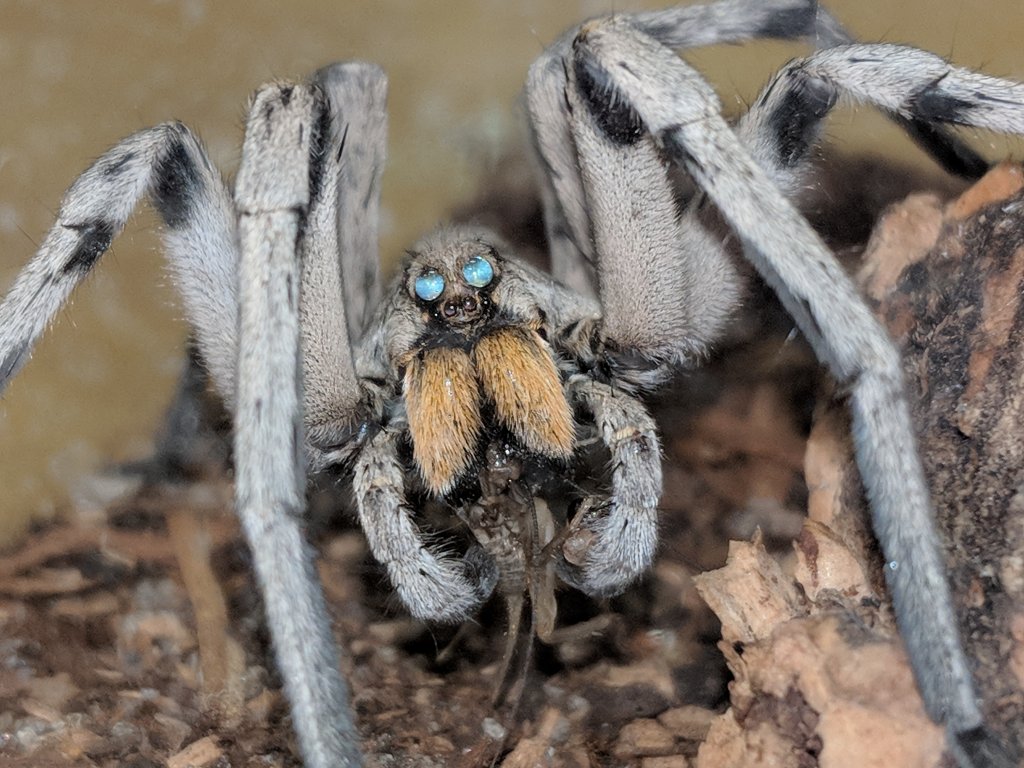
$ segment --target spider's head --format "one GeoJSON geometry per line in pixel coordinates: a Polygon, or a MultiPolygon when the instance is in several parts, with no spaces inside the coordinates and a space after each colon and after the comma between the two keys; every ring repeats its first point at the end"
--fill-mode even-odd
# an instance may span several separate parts
{"type": "Polygon", "coordinates": [[[474,328],[492,317],[494,310],[491,294],[500,279],[501,262],[496,248],[481,237],[473,234],[447,230],[423,239],[410,254],[412,258],[405,271],[405,284],[408,294],[423,313],[428,322],[453,330],[474,328]]]}
{"type": "Polygon", "coordinates": [[[402,333],[393,359],[401,387],[414,459],[427,490],[443,498],[469,476],[475,484],[481,446],[499,429],[508,433],[527,451],[555,461],[568,461],[576,446],[573,413],[567,400],[552,351],[541,331],[539,318],[528,316],[529,297],[516,297],[522,268],[510,257],[502,258],[500,241],[488,233],[462,228],[447,228],[427,236],[414,247],[404,271],[397,299],[407,331],[402,333]]]}

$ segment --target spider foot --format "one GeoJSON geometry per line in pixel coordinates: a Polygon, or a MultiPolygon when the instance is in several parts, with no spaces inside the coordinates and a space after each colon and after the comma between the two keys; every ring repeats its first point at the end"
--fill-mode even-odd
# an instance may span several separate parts
{"type": "Polygon", "coordinates": [[[633,507],[587,498],[582,503],[580,509],[559,541],[555,562],[558,575],[568,584],[591,596],[599,598],[614,596],[621,593],[648,570],[653,560],[657,542],[656,525],[656,509],[652,507],[633,507]]]}
{"type": "Polygon", "coordinates": [[[391,578],[400,599],[414,617],[421,620],[449,624],[460,623],[470,617],[491,595],[498,581],[498,574],[495,564],[480,548],[474,547],[469,550],[463,559],[435,557],[424,558],[389,569],[391,578]]]}

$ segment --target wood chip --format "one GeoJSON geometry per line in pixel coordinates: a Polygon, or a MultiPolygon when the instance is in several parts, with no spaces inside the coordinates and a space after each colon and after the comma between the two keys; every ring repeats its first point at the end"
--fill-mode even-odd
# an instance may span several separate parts
{"type": "Polygon", "coordinates": [[[82,728],[70,728],[62,733],[58,748],[65,757],[72,760],[79,760],[88,755],[98,755],[103,753],[106,741],[103,737],[89,730],[82,728]]]}
{"type": "Polygon", "coordinates": [[[691,764],[689,760],[684,756],[680,755],[672,755],[670,756],[644,757],[641,761],[641,768],[689,768],[691,764]]]}
{"type": "Polygon", "coordinates": [[[829,527],[808,519],[794,544],[797,555],[797,563],[794,575],[808,597],[814,602],[822,592],[837,593],[854,601],[871,600],[878,601],[878,597],[865,570],[865,565],[829,527]]]}
{"type": "Polygon", "coordinates": [[[212,540],[208,516],[188,510],[177,510],[168,515],[167,524],[177,557],[181,575],[193,607],[202,674],[204,706],[218,714],[226,725],[232,726],[240,722],[244,711],[243,674],[245,670],[245,653],[230,632],[226,599],[212,567],[212,540]]]}
{"type": "Polygon", "coordinates": [[[622,728],[612,750],[614,756],[621,759],[637,757],[670,755],[677,751],[676,741],[671,732],[664,726],[656,720],[652,719],[634,720],[622,728]]]}
{"type": "Polygon", "coordinates": [[[213,737],[208,736],[192,743],[184,749],[171,757],[167,761],[167,768],[205,768],[212,765],[224,754],[213,737]]]}
{"type": "Polygon", "coordinates": [[[44,568],[35,572],[34,575],[4,579],[0,584],[0,592],[8,595],[26,598],[46,596],[80,591],[94,585],[93,581],[84,577],[77,568],[44,568]]]}
{"type": "Polygon", "coordinates": [[[523,739],[518,743],[501,764],[502,768],[534,768],[553,764],[552,757],[556,752],[556,747],[563,737],[568,723],[558,710],[549,707],[542,713],[535,736],[523,739]]]}
{"type": "Polygon", "coordinates": [[[65,618],[83,620],[109,615],[117,612],[120,606],[115,595],[108,593],[98,593],[98,594],[79,597],[66,597],[55,600],[50,607],[50,612],[55,616],[65,618]]]}
{"type": "Polygon", "coordinates": [[[79,692],[79,688],[74,684],[69,673],[62,672],[50,677],[34,678],[26,683],[26,691],[30,697],[58,710],[62,708],[68,700],[79,692]]]}
{"type": "Polygon", "coordinates": [[[61,714],[59,710],[43,702],[30,698],[26,698],[21,701],[21,709],[27,714],[51,724],[61,721],[61,714]]]}
{"type": "Polygon", "coordinates": [[[159,725],[158,729],[164,740],[165,748],[171,751],[175,751],[180,750],[182,745],[192,732],[192,727],[186,723],[179,719],[162,713],[158,713],[153,717],[159,725]]]}
{"type": "Polygon", "coordinates": [[[658,721],[664,726],[677,738],[692,741],[702,741],[706,736],[716,715],[713,711],[698,706],[688,705],[671,709],[658,716],[658,721]]]}
{"type": "Polygon", "coordinates": [[[727,642],[751,642],[768,637],[778,625],[805,612],[804,605],[791,579],[785,576],[775,559],[768,554],[758,536],[751,542],[730,542],[728,559],[725,567],[695,577],[694,581],[701,595],[721,619],[723,639],[727,642]]]}

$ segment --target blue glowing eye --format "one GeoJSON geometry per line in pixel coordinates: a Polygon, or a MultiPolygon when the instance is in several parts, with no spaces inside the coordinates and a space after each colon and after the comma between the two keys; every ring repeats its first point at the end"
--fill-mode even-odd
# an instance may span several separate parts
{"type": "Polygon", "coordinates": [[[463,276],[467,283],[475,287],[483,287],[489,284],[493,278],[494,273],[492,265],[482,256],[474,256],[463,268],[463,276]]]}
{"type": "Polygon", "coordinates": [[[432,301],[438,297],[444,291],[445,283],[443,276],[436,272],[432,271],[424,274],[418,277],[415,282],[415,293],[422,301],[432,301]]]}

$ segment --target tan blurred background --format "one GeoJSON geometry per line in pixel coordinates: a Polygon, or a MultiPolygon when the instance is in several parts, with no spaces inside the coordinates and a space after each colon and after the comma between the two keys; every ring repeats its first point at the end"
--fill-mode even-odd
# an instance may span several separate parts
{"type": "MultiPolygon", "coordinates": [[[[438,3],[379,0],[373,3],[255,0],[245,4],[196,0],[154,0],[59,3],[0,0],[0,292],[5,290],[49,227],[63,190],[94,156],[131,131],[171,118],[183,119],[203,136],[217,165],[230,174],[236,165],[243,109],[248,92],[270,77],[298,77],[331,60],[362,58],[378,61],[390,75],[391,154],[385,180],[382,254],[390,259],[473,190],[479,173],[503,146],[521,140],[521,114],[517,98],[527,66],[544,45],[576,20],[603,12],[662,5],[654,2],[461,0],[438,3]]],[[[86,474],[110,462],[145,456],[180,367],[185,329],[156,246],[154,216],[144,211],[132,223],[37,348],[33,358],[0,402],[0,551],[30,516],[47,516],[61,509],[86,474]]],[[[912,43],[992,74],[1024,78],[1024,8],[1018,0],[834,0],[828,5],[860,39],[912,43]]],[[[732,110],[750,100],[774,68],[803,49],[778,43],[701,52],[689,58],[710,73],[732,110]]],[[[830,133],[845,147],[909,154],[914,151],[880,120],[843,111],[833,121],[830,133]]],[[[993,157],[1017,146],[978,137],[993,157]]]]}

